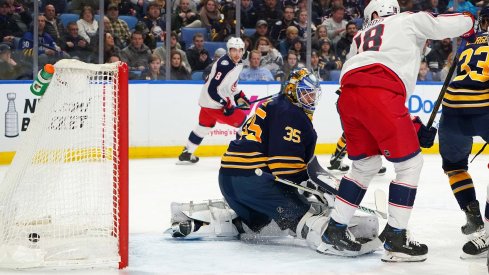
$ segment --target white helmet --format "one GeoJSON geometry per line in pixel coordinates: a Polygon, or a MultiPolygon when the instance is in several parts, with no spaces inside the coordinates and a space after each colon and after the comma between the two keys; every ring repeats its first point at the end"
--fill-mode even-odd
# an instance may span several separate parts
{"type": "Polygon", "coordinates": [[[231,37],[227,42],[226,46],[227,46],[228,51],[232,48],[238,49],[242,49],[244,50],[245,45],[242,39],[237,37],[231,37]]]}
{"type": "Polygon", "coordinates": [[[391,15],[398,14],[400,10],[400,7],[397,1],[398,0],[371,0],[367,6],[365,7],[364,12],[365,23],[369,23],[371,21],[372,15],[375,11],[378,15],[378,16],[383,17],[391,15]]]}

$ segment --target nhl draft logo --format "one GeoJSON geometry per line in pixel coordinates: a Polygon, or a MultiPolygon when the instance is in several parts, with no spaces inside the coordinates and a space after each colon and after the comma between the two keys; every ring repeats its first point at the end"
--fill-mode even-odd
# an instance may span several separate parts
{"type": "Polygon", "coordinates": [[[8,101],[7,110],[5,114],[5,137],[11,138],[16,137],[19,135],[18,119],[18,112],[16,111],[15,104],[16,94],[14,93],[7,93],[7,97],[8,101]]]}

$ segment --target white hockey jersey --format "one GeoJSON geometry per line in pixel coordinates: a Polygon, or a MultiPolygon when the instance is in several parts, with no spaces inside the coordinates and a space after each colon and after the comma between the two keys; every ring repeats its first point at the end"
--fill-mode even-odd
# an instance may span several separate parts
{"type": "Polygon", "coordinates": [[[241,60],[237,64],[233,62],[231,58],[226,54],[220,58],[214,63],[210,72],[202,89],[199,101],[199,105],[202,107],[214,109],[221,109],[223,106],[222,99],[224,103],[229,99],[235,106],[234,95],[238,94],[237,85],[240,74],[243,68],[243,64],[241,60]]]}
{"type": "Polygon", "coordinates": [[[340,83],[344,75],[350,71],[368,65],[379,63],[387,67],[395,73],[402,81],[406,90],[407,98],[414,91],[421,60],[421,52],[427,39],[440,40],[446,38],[452,38],[462,35],[470,30],[473,26],[473,21],[470,16],[458,13],[454,14],[446,14],[436,16],[430,13],[424,12],[410,13],[412,12],[405,12],[399,14],[383,18],[374,19],[360,31],[356,35],[353,40],[347,60],[343,66],[340,77],[340,83]]]}

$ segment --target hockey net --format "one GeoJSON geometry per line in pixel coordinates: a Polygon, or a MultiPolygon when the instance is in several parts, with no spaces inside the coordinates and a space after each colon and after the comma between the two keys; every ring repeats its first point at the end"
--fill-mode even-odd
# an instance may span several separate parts
{"type": "Polygon", "coordinates": [[[0,268],[62,267],[73,268],[79,267],[112,266],[121,268],[127,266],[128,234],[127,216],[128,200],[128,148],[127,65],[123,63],[96,65],[73,60],[62,60],[55,64],[55,74],[45,94],[40,100],[27,131],[23,135],[16,154],[0,187],[0,268]]]}

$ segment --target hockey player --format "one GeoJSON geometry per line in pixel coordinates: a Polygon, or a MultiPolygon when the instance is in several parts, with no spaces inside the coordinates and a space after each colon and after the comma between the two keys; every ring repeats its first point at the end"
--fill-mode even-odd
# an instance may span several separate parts
{"type": "Polygon", "coordinates": [[[427,39],[440,39],[459,36],[473,35],[473,17],[464,14],[436,15],[425,12],[398,14],[400,9],[397,0],[371,0],[364,10],[365,24],[363,29],[354,37],[349,54],[351,57],[345,63],[340,77],[341,89],[338,104],[339,111],[348,144],[348,155],[352,162],[351,171],[342,178],[329,223],[322,239],[328,246],[326,253],[343,253],[347,255],[361,249],[360,243],[351,239],[346,230],[353,214],[362,200],[372,179],[382,166],[381,154],[395,165],[396,179],[391,182],[389,188],[389,216],[387,225],[379,237],[383,241],[386,252],[382,258],[383,261],[423,261],[427,258],[428,246],[411,240],[406,230],[415,198],[423,161],[419,147],[432,147],[437,129],[425,127],[417,117],[413,122],[404,103],[414,88],[420,61],[420,53],[427,39]]]}
{"type": "Polygon", "coordinates": [[[193,154],[197,148],[201,143],[206,135],[210,132],[217,122],[230,125],[238,128],[242,126],[246,119],[246,113],[242,110],[250,107],[249,100],[242,91],[238,91],[237,86],[240,73],[243,68],[242,57],[244,49],[244,42],[239,38],[230,38],[227,43],[228,54],[221,57],[212,67],[211,72],[206,80],[201,93],[199,101],[201,108],[199,115],[199,122],[190,134],[186,145],[179,157],[180,163],[196,163],[200,159],[193,154]],[[235,108],[238,104],[241,108],[235,108]]]}
{"type": "MultiPolygon", "coordinates": [[[[489,103],[487,99],[489,95],[489,71],[487,71],[489,51],[488,43],[489,7],[485,7],[481,11],[478,19],[480,32],[478,32],[474,43],[462,43],[455,77],[449,85],[446,93],[442,102],[443,106],[439,129],[439,139],[440,151],[443,162],[443,170],[448,176],[452,191],[460,207],[465,213],[467,223],[461,228],[463,234],[468,235],[480,231],[478,236],[464,245],[462,258],[478,256],[484,256],[489,247],[489,234],[484,234],[484,225],[472,179],[468,171],[468,159],[472,148],[474,136],[481,136],[484,141],[489,142],[489,103]]],[[[489,221],[489,205],[486,200],[485,220],[489,221]]]]}
{"type": "MultiPolygon", "coordinates": [[[[327,222],[330,210],[321,205],[314,205],[297,192],[297,188],[275,182],[273,175],[298,183],[308,181],[307,164],[313,157],[317,136],[312,123],[312,117],[321,93],[319,82],[313,74],[304,68],[293,71],[283,87],[280,95],[266,101],[259,106],[243,127],[240,137],[230,143],[227,151],[222,158],[219,174],[219,185],[226,202],[234,212],[231,212],[224,206],[209,202],[208,206],[191,207],[187,205],[172,205],[172,217],[178,217],[170,232],[177,237],[192,235],[199,236],[199,232],[215,232],[216,236],[224,237],[246,232],[243,227],[255,232],[260,232],[273,221],[282,230],[290,230],[318,251],[323,253],[321,237],[327,222]],[[254,172],[258,168],[269,176],[259,176],[254,172]],[[193,220],[185,222],[186,216],[193,220]],[[183,215],[178,213],[181,208],[183,215]]],[[[378,235],[378,221],[374,215],[364,219],[360,218],[362,232],[370,232],[370,236],[362,236],[372,238],[378,235]]]]}

